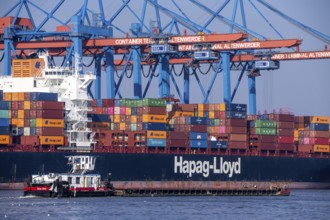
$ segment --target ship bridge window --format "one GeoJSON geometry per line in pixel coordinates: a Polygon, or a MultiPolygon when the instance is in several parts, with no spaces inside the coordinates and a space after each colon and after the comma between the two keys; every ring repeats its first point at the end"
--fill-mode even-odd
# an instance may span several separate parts
{"type": "Polygon", "coordinates": [[[80,184],[80,177],[76,177],[76,184],[80,184]]]}
{"type": "Polygon", "coordinates": [[[68,180],[69,184],[72,184],[72,177],[68,177],[68,180]]]}

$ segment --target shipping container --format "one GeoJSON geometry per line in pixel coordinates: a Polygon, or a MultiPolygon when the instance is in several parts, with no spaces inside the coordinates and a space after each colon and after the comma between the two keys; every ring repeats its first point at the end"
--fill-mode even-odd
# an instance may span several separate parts
{"type": "Polygon", "coordinates": [[[273,128],[251,128],[250,131],[251,134],[269,135],[276,135],[277,133],[277,129],[273,128]]]}
{"type": "Polygon", "coordinates": [[[11,136],[7,135],[0,135],[0,145],[7,145],[11,144],[11,136]]]}
{"type": "Polygon", "coordinates": [[[146,122],[161,123],[166,123],[167,119],[166,115],[159,115],[147,114],[143,114],[142,117],[142,122],[146,122]]]}
{"type": "Polygon", "coordinates": [[[207,123],[208,119],[205,117],[185,117],[185,124],[198,125],[207,125],[207,123]]]}
{"type": "Polygon", "coordinates": [[[311,116],[309,122],[310,123],[312,123],[319,124],[317,123],[322,124],[329,124],[329,117],[325,116],[311,116]]]}
{"type": "Polygon", "coordinates": [[[145,98],[143,99],[142,100],[142,105],[145,106],[151,106],[166,107],[166,100],[162,99],[152,98],[145,98]]]}
{"type": "Polygon", "coordinates": [[[226,111],[225,114],[226,114],[226,118],[241,119],[246,119],[247,117],[247,113],[245,112],[241,112],[235,111],[237,112],[233,111],[226,111]]]}
{"type": "Polygon", "coordinates": [[[329,131],[329,124],[325,124],[315,123],[316,124],[312,123],[306,126],[307,127],[311,130],[320,131],[329,131]]]}
{"type": "Polygon", "coordinates": [[[36,113],[36,117],[39,118],[43,118],[60,119],[64,119],[64,110],[56,110],[49,109],[45,110],[37,110],[36,113]]]}
{"type": "Polygon", "coordinates": [[[213,149],[227,149],[228,145],[228,142],[226,141],[210,141],[210,147],[213,149]]]}
{"type": "Polygon", "coordinates": [[[232,103],[230,104],[226,104],[225,106],[225,110],[228,112],[245,112],[246,114],[247,110],[247,105],[245,104],[238,104],[232,103]]]}
{"type": "Polygon", "coordinates": [[[36,135],[41,136],[63,136],[64,134],[64,130],[63,128],[51,127],[37,127],[36,130],[36,135]]]}
{"type": "Polygon", "coordinates": [[[208,141],[206,140],[190,140],[190,147],[193,148],[207,148],[208,144],[208,141]]]}
{"type": "Polygon", "coordinates": [[[39,140],[41,145],[63,145],[64,143],[64,136],[39,136],[39,140]]]}
{"type": "Polygon", "coordinates": [[[88,116],[86,116],[92,120],[92,122],[111,122],[110,120],[110,116],[107,114],[88,114],[88,116]]]}
{"type": "Polygon", "coordinates": [[[10,119],[8,118],[0,118],[0,127],[9,127],[10,121],[10,119]]]}
{"type": "Polygon", "coordinates": [[[166,139],[150,138],[148,138],[147,141],[147,146],[150,147],[166,147],[166,139]]]}
{"type": "Polygon", "coordinates": [[[245,141],[238,141],[230,140],[228,143],[228,148],[231,149],[237,149],[246,150],[248,147],[248,143],[245,141]]]}
{"type": "Polygon", "coordinates": [[[145,106],[141,108],[138,108],[137,113],[141,115],[143,114],[160,115],[166,115],[166,107],[159,107],[155,106],[149,107],[145,106]]]}
{"type": "Polygon", "coordinates": [[[207,132],[190,132],[189,138],[191,139],[189,140],[207,140],[208,136],[207,132]]]}
{"type": "Polygon", "coordinates": [[[314,145],[314,152],[318,152],[329,153],[330,152],[329,145],[314,145]]]}
{"type": "Polygon", "coordinates": [[[58,100],[58,94],[56,93],[52,93],[36,92],[31,92],[30,95],[30,101],[52,101],[57,102],[58,100]]]}
{"type": "Polygon", "coordinates": [[[36,121],[36,127],[55,127],[64,128],[64,120],[58,119],[49,119],[37,118],[36,121]]]}
{"type": "Polygon", "coordinates": [[[9,115],[10,117],[9,112],[11,111],[7,110],[0,110],[0,118],[6,118],[6,119],[10,118],[9,115]]]}
{"type": "Polygon", "coordinates": [[[142,130],[153,130],[162,131],[166,131],[166,124],[164,123],[142,123],[142,130]]]}
{"type": "Polygon", "coordinates": [[[11,108],[11,102],[9,101],[0,101],[0,109],[3,110],[10,110],[11,108]]]}
{"type": "Polygon", "coordinates": [[[167,137],[167,132],[165,131],[159,131],[147,130],[147,138],[160,139],[166,139],[167,137]]]}
{"type": "Polygon", "coordinates": [[[10,130],[12,130],[8,127],[10,126],[0,126],[0,135],[9,135],[10,134],[10,130]]]}
{"type": "Polygon", "coordinates": [[[276,121],[264,120],[258,120],[256,121],[250,121],[250,127],[261,128],[276,128],[276,121]]]}

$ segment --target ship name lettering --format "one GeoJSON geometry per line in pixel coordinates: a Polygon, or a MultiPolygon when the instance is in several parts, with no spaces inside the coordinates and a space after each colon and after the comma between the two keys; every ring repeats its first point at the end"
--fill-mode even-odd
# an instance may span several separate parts
{"type": "Polygon", "coordinates": [[[209,177],[210,173],[213,169],[213,174],[224,174],[228,175],[229,178],[233,177],[234,174],[240,174],[241,172],[241,158],[238,158],[237,161],[225,161],[222,156],[221,158],[214,157],[213,159],[213,163],[209,161],[193,160],[185,160],[184,161],[183,156],[175,156],[174,159],[174,173],[187,174],[189,178],[190,177],[192,177],[194,173],[195,174],[202,174],[204,178],[209,177]]]}

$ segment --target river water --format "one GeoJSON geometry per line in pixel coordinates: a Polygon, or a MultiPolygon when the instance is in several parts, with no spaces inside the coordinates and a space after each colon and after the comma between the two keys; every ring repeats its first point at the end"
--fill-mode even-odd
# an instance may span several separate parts
{"type": "Polygon", "coordinates": [[[209,220],[214,219],[287,219],[330,219],[330,190],[296,190],[292,191],[290,196],[286,197],[269,197],[265,196],[257,197],[230,196],[190,197],[116,197],[94,198],[30,198],[22,197],[23,191],[0,191],[0,219],[98,219],[155,219],[159,220],[164,219],[168,220],[177,219],[196,219],[200,220],[205,219],[209,220]]]}

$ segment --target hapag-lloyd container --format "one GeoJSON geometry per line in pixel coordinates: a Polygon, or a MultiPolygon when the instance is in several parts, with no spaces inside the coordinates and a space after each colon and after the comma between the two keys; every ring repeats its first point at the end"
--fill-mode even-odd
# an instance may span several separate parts
{"type": "Polygon", "coordinates": [[[166,139],[162,139],[148,138],[147,141],[147,146],[150,147],[166,147],[166,139]]]}

